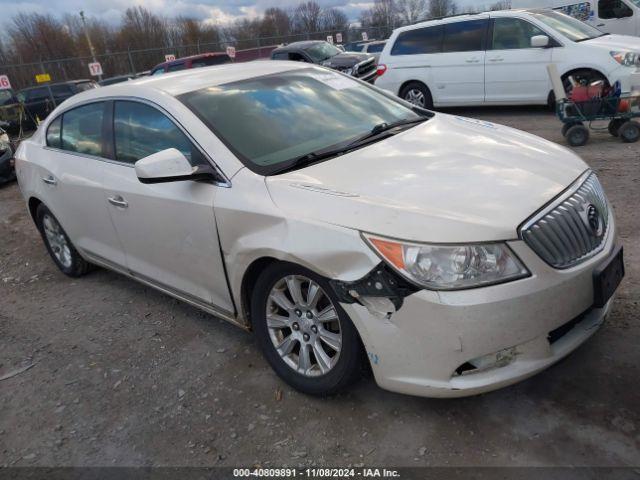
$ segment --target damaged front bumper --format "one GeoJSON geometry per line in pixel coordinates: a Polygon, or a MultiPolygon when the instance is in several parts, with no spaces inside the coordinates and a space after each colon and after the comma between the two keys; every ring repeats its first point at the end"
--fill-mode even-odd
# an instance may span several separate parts
{"type": "MultiPolygon", "coordinates": [[[[459,397],[482,393],[512,384],[531,376],[563,358],[589,338],[602,324],[611,306],[611,300],[602,308],[594,308],[593,271],[605,261],[615,248],[615,234],[611,234],[600,254],[572,269],[556,270],[546,264],[522,241],[513,241],[508,244],[532,271],[532,277],[504,284],[462,291],[442,292],[422,290],[415,292],[400,292],[408,295],[400,302],[394,297],[361,296],[358,302],[342,301],[341,305],[355,324],[366,348],[377,383],[383,388],[401,393],[431,397],[459,397]]],[[[358,295],[358,289],[352,289],[352,294],[358,295]]]]}

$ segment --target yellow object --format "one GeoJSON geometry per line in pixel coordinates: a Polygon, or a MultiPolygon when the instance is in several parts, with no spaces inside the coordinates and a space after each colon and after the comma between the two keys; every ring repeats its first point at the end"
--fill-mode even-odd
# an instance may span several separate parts
{"type": "Polygon", "coordinates": [[[35,76],[37,84],[38,83],[42,83],[51,81],[51,78],[49,74],[48,73],[44,73],[42,74],[38,74],[35,76]]]}

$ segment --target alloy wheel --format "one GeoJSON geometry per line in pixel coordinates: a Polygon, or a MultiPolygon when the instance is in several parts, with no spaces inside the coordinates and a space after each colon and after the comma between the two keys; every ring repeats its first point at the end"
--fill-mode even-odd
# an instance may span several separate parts
{"type": "Polygon", "coordinates": [[[72,256],[70,247],[59,223],[50,214],[46,214],[43,216],[42,223],[46,239],[57,261],[65,268],[70,268],[72,264],[72,256]]]}
{"type": "Polygon", "coordinates": [[[405,93],[405,100],[409,102],[414,105],[425,108],[426,103],[424,94],[418,89],[414,88],[405,93]]]}
{"type": "Polygon", "coordinates": [[[315,377],[327,374],[336,365],[342,348],[342,332],[339,318],[335,306],[320,285],[306,277],[298,275],[290,275],[278,280],[269,293],[266,309],[266,319],[270,339],[277,352],[285,363],[296,372],[307,377],[315,377]]]}

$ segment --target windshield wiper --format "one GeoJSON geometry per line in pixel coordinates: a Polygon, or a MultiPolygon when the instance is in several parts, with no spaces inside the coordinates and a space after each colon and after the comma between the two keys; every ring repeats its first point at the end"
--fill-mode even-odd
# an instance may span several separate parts
{"type": "Polygon", "coordinates": [[[333,146],[296,157],[289,162],[281,169],[275,171],[271,174],[277,174],[282,173],[315,163],[321,160],[341,155],[350,151],[361,147],[369,143],[373,140],[379,140],[395,134],[390,131],[400,127],[421,123],[429,119],[429,117],[421,117],[423,118],[407,119],[390,123],[382,123],[377,125],[369,132],[347,143],[343,143],[338,146],[333,146]]]}

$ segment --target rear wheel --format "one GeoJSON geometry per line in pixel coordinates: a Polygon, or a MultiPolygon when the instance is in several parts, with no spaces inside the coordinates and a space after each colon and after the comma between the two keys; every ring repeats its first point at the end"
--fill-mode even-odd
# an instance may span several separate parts
{"type": "Polygon", "coordinates": [[[620,128],[626,121],[627,120],[615,119],[611,121],[610,122],[608,126],[608,130],[611,135],[615,137],[618,137],[620,128]]]}
{"type": "Polygon", "coordinates": [[[49,253],[54,262],[63,273],[71,277],[79,277],[85,274],[91,270],[92,265],[82,258],[74,246],[66,233],[56,218],[43,203],[37,208],[36,215],[36,223],[49,253]]]}
{"type": "Polygon", "coordinates": [[[278,375],[293,388],[310,395],[330,395],[343,389],[355,381],[361,374],[363,363],[362,348],[358,334],[350,319],[341,307],[330,286],[325,279],[298,265],[287,263],[279,263],[268,268],[259,277],[254,288],[251,305],[251,318],[257,340],[266,359],[278,375]]]}
{"type": "Polygon", "coordinates": [[[562,128],[562,134],[565,138],[567,135],[567,133],[571,127],[578,125],[582,125],[581,123],[575,122],[573,123],[565,123],[562,128]]]}
{"type": "Polygon", "coordinates": [[[628,143],[634,143],[640,140],[640,124],[636,122],[632,121],[628,121],[621,125],[618,131],[619,136],[623,142],[628,143]]]}
{"type": "Polygon", "coordinates": [[[411,82],[404,87],[400,93],[400,97],[406,101],[421,108],[433,109],[433,101],[432,96],[428,88],[423,84],[419,82],[411,82]]]}
{"type": "Polygon", "coordinates": [[[588,141],[590,136],[589,129],[582,125],[573,125],[567,130],[566,135],[567,140],[570,145],[574,147],[578,147],[586,145],[588,141]]]}

